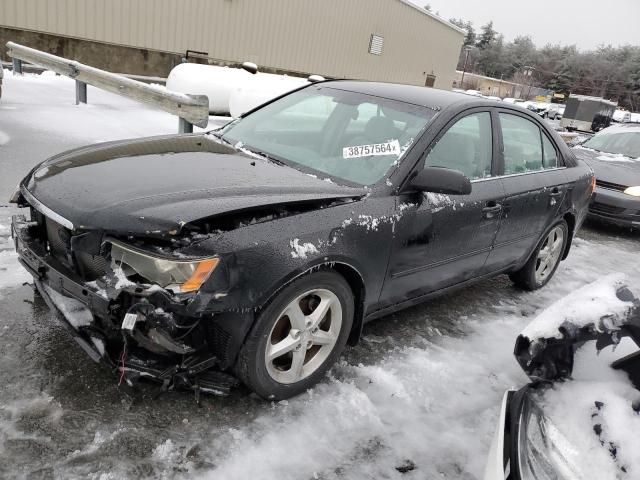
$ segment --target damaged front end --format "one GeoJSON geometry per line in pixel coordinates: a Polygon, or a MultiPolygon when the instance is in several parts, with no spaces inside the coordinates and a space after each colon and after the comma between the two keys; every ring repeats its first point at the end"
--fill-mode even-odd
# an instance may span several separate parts
{"type": "Polygon", "coordinates": [[[13,216],[12,233],[20,261],[34,277],[35,286],[51,309],[59,315],[75,340],[93,360],[105,364],[116,373],[120,384],[134,385],[141,379],[149,379],[160,383],[163,390],[183,388],[216,394],[227,394],[238,381],[222,371],[232,366],[227,350],[231,335],[215,321],[216,314],[206,310],[206,306],[221,294],[228,282],[226,270],[218,256],[192,257],[161,255],[139,244],[133,245],[99,231],[76,232],[32,208],[30,221],[23,216],[13,216]],[[210,292],[201,286],[211,277],[220,288],[210,292]]]}

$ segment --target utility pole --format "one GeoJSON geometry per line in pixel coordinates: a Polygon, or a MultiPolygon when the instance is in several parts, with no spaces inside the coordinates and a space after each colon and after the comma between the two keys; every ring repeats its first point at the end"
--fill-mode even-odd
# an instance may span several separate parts
{"type": "Polygon", "coordinates": [[[528,86],[528,92],[526,96],[525,100],[529,100],[532,84],[533,70],[534,72],[535,68],[531,66],[524,66],[523,68],[525,69],[523,73],[527,77],[529,77],[528,86]]]}
{"type": "Polygon", "coordinates": [[[466,71],[468,61],[470,52],[472,49],[471,45],[464,48],[465,52],[465,61],[464,61],[460,88],[464,90],[464,79],[466,71]]]}

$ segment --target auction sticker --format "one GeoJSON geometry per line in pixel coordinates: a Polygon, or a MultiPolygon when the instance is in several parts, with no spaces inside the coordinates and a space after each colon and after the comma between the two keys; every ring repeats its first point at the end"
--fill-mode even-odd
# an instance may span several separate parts
{"type": "Polygon", "coordinates": [[[343,149],[343,158],[347,159],[352,158],[366,157],[371,156],[400,155],[400,145],[398,140],[394,140],[384,143],[364,145],[345,147],[343,149]]]}

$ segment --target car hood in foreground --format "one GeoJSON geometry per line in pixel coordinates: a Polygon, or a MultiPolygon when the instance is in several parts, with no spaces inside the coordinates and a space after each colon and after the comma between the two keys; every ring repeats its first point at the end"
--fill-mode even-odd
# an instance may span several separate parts
{"type": "Polygon", "coordinates": [[[580,147],[575,147],[572,150],[576,156],[589,164],[594,171],[596,179],[615,184],[626,186],[636,186],[640,185],[640,160],[631,159],[623,156],[619,156],[580,147]]]}
{"type": "Polygon", "coordinates": [[[36,167],[23,182],[21,187],[25,196],[32,196],[47,209],[64,218],[77,229],[98,230],[135,234],[155,235],[176,234],[185,224],[222,214],[274,205],[282,205],[363,196],[362,189],[341,186],[315,178],[290,167],[277,165],[261,158],[254,158],[231,147],[220,143],[208,135],[177,135],[107,143],[78,149],[58,155],[36,167]]]}

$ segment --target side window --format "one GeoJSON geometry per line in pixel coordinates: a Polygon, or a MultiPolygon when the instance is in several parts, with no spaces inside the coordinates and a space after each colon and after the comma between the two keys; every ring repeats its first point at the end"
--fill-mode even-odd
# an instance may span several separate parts
{"type": "Polygon", "coordinates": [[[543,169],[543,155],[541,137],[541,132],[538,126],[529,120],[515,115],[510,114],[500,113],[500,118],[504,147],[504,164],[505,174],[513,174],[539,170],[543,169]]]}
{"type": "Polygon", "coordinates": [[[459,120],[452,126],[445,133],[430,150],[425,159],[425,166],[436,166],[449,168],[461,171],[472,180],[491,176],[492,144],[491,118],[489,112],[482,112],[469,115],[459,120]]]}
{"type": "Polygon", "coordinates": [[[542,134],[543,152],[543,168],[556,168],[558,165],[558,159],[557,152],[551,141],[547,137],[546,135],[542,134]]]}

